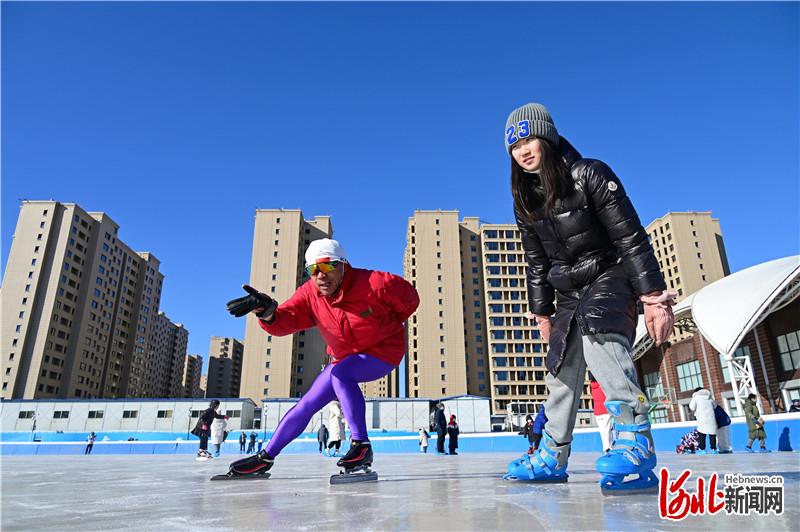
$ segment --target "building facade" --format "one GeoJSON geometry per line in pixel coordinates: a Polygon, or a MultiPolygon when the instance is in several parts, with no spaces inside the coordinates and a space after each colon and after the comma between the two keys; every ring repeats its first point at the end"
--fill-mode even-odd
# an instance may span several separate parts
{"type": "Polygon", "coordinates": [[[203,359],[201,355],[191,355],[187,354],[185,359],[184,368],[183,384],[184,388],[184,398],[201,398],[205,397],[205,391],[201,387],[201,378],[203,359]]]}
{"type": "Polygon", "coordinates": [[[679,301],[703,287],[730,274],[730,270],[724,245],[719,219],[713,218],[710,212],[670,212],[648,224],[646,229],[666,282],[669,289],[677,292],[679,301]]]}
{"type": "Polygon", "coordinates": [[[240,391],[244,345],[233,337],[212,337],[210,342],[208,376],[206,392],[207,397],[239,397],[240,391]]]}
{"type": "Polygon", "coordinates": [[[184,391],[184,375],[189,333],[182,324],[172,322],[163,312],[159,312],[155,318],[155,323],[151,337],[151,364],[149,368],[149,384],[148,391],[145,397],[183,397],[184,391]]]}
{"type": "MultiPolygon", "coordinates": [[[[326,346],[319,332],[314,328],[283,337],[270,336],[259,326],[257,317],[248,313],[246,327],[240,396],[249,398],[258,402],[265,398],[299,397],[306,392],[327,361],[326,346]]],[[[304,267],[304,255],[310,241],[322,238],[332,238],[333,232],[330,217],[322,215],[307,221],[300,210],[272,209],[258,209],[256,214],[249,284],[274,298],[280,303],[289,298],[306,279],[304,267]]]]}
{"type": "Polygon", "coordinates": [[[481,287],[481,258],[477,218],[468,218],[460,222],[458,211],[425,211],[417,210],[407,223],[407,243],[404,256],[404,276],[416,289],[420,297],[420,305],[408,322],[407,388],[409,397],[438,397],[467,394],[488,396],[488,379],[478,380],[479,368],[487,369],[486,343],[483,331],[483,310],[481,287]]]}
{"type": "MultiPolygon", "coordinates": [[[[491,397],[491,410],[494,415],[506,415],[512,403],[543,403],[547,397],[545,381],[547,344],[541,339],[538,327],[527,320],[526,264],[518,228],[513,224],[481,224],[477,218],[467,216],[460,222],[458,211],[415,211],[408,224],[404,266],[405,277],[419,290],[421,302],[419,308],[409,321],[409,342],[407,362],[408,397],[441,397],[451,394],[491,397]]],[[[588,409],[591,405],[587,382],[582,392],[580,407],[588,409]]]]}
{"type": "Polygon", "coordinates": [[[118,226],[105,212],[85,212],[79,205],[52,201],[23,201],[2,284],[2,353],[3,382],[0,397],[7,399],[130,397],[147,396],[150,392],[150,369],[154,355],[148,348],[159,306],[163,280],[158,259],[149,253],[136,252],[117,238],[118,226]]]}
{"type": "MultiPolygon", "coordinates": [[[[654,422],[689,421],[695,418],[689,407],[693,391],[699,387],[708,389],[717,403],[733,417],[738,415],[731,379],[732,368],[726,358],[712,347],[695,329],[689,338],[671,342],[666,348],[651,348],[636,363],[643,390],[658,391],[660,396],[673,399],[669,405],[656,410],[650,415],[654,422]]],[[[769,414],[788,411],[791,401],[800,398],[800,299],[795,299],[792,303],[773,313],[745,335],[733,356],[743,356],[749,359],[758,393],[762,413],[769,414]]]]}

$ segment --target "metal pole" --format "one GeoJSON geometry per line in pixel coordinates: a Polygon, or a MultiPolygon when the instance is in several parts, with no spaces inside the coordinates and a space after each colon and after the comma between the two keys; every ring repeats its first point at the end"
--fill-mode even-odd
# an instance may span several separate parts
{"type": "Polygon", "coordinates": [[[188,415],[187,434],[187,440],[189,440],[190,429],[191,425],[191,418],[192,420],[191,413],[192,413],[191,408],[188,411],[188,415]]]}
{"type": "Polygon", "coordinates": [[[735,365],[732,354],[726,353],[725,358],[728,365],[730,377],[731,377],[731,385],[735,401],[736,412],[736,416],[743,416],[743,405],[741,403],[738,378],[739,378],[739,368],[735,365]]]}
{"type": "Polygon", "coordinates": [[[711,378],[710,366],[709,368],[707,353],[705,347],[705,343],[702,334],[700,336],[701,345],[701,349],[703,356],[706,369],[707,377],[709,382],[710,390],[713,396],[715,392],[714,390],[712,376],[711,378]]]}
{"type": "Polygon", "coordinates": [[[755,338],[757,350],[759,355],[760,364],[765,381],[765,383],[768,399],[773,413],[777,412],[776,411],[776,405],[775,405],[770,387],[770,384],[765,365],[763,354],[758,336],[757,325],[752,331],[755,338]]]}

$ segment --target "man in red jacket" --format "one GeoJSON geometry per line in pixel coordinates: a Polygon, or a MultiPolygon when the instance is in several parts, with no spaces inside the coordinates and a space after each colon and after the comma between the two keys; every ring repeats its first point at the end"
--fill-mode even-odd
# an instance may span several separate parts
{"type": "Polygon", "coordinates": [[[365,402],[358,383],[373,381],[385,376],[398,366],[406,350],[405,322],[416,309],[420,299],[413,286],[399,276],[384,272],[353,268],[347,261],[341,245],[336,240],[322,239],[311,242],[305,255],[306,269],[310,277],[288,300],[279,305],[271,297],[245,285],[248,295],[228,302],[228,311],[238,318],[252,312],[258,316],[260,326],[272,336],[283,336],[316,326],[326,342],[331,361],[315,380],[310,389],[279,423],[267,447],[254,456],[231,463],[229,475],[235,476],[264,474],[269,470],[282,449],[302,432],[316,413],[332,400],[339,399],[346,420],[351,428],[351,449],[336,463],[348,471],[371,465],[373,455],[366,428],[365,402]]]}

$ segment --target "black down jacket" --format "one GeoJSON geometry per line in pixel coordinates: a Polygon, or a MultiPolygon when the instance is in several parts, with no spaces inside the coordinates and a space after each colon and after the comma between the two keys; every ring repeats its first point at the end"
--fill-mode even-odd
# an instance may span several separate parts
{"type": "MultiPolygon", "coordinates": [[[[605,163],[597,160],[585,159],[562,137],[559,143],[561,154],[571,171],[575,185],[574,193],[562,200],[557,200],[549,217],[542,208],[535,211],[536,222],[528,224],[515,212],[527,261],[527,286],[529,310],[536,314],[551,316],[555,311],[547,358],[547,368],[554,376],[558,373],[564,358],[566,339],[574,319],[583,335],[602,333],[619,333],[633,341],[637,323],[637,296],[667,288],[646,233],[619,179],[605,163]]],[[[539,186],[538,176],[531,174],[531,187],[539,186]]]]}

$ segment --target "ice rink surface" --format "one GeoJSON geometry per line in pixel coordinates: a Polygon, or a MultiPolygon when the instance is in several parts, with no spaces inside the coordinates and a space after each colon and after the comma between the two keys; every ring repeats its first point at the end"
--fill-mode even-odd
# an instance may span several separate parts
{"type": "Polygon", "coordinates": [[[689,491],[695,491],[694,475],[709,477],[713,473],[771,474],[784,476],[784,515],[730,516],[724,513],[672,522],[659,519],[657,495],[602,496],[598,486],[599,475],[594,471],[595,454],[575,453],[571,458],[569,484],[537,485],[501,479],[508,462],[520,455],[512,454],[469,453],[451,456],[396,454],[376,455],[375,468],[381,479],[376,483],[329,486],[329,476],[338,472],[334,459],[315,455],[282,455],[277,461],[268,480],[209,482],[209,475],[227,472],[227,464],[239,455],[229,455],[207,462],[198,462],[190,455],[7,456],[2,458],[2,531],[62,530],[168,530],[193,531],[272,530],[521,530],[796,530],[800,519],[800,453],[777,453],[692,456],[660,453],[658,465],[668,467],[673,478],[686,467],[693,471],[689,491]]]}

